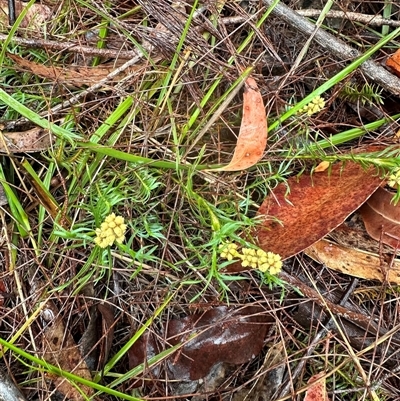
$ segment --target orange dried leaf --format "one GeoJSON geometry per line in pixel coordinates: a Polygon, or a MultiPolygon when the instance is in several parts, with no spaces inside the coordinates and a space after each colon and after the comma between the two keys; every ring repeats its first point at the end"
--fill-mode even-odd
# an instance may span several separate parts
{"type": "Polygon", "coordinates": [[[267,143],[267,120],[263,100],[254,78],[248,77],[245,84],[243,99],[243,116],[236,146],[233,157],[229,164],[221,168],[211,170],[213,171],[237,171],[246,169],[256,164],[261,159],[267,143]]]}
{"type": "Polygon", "coordinates": [[[397,51],[388,58],[386,62],[386,66],[396,75],[399,77],[400,77],[400,49],[397,50],[397,51]]]}

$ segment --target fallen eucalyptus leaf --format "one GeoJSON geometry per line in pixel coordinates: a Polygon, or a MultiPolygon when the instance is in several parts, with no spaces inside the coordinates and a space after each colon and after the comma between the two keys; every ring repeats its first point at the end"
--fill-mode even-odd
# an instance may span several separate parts
{"type": "Polygon", "coordinates": [[[259,209],[258,214],[264,216],[264,220],[256,227],[254,235],[258,240],[258,246],[265,251],[270,251],[280,255],[282,259],[286,259],[300,252],[325,236],[343,222],[352,212],[360,207],[376,189],[382,181],[374,167],[365,169],[357,163],[347,162],[346,164],[338,163],[333,165],[331,169],[311,175],[304,174],[299,177],[291,177],[286,184],[279,184],[265,200],[259,209]],[[291,193],[287,193],[289,187],[291,193]]]}
{"type": "MultiPolygon", "coordinates": [[[[198,380],[207,376],[214,366],[221,363],[238,364],[249,361],[261,351],[266,333],[268,328],[273,321],[272,317],[264,313],[263,309],[255,306],[247,306],[239,309],[223,306],[219,306],[200,314],[195,314],[179,319],[173,319],[168,322],[166,329],[166,338],[167,344],[161,344],[153,333],[145,333],[129,350],[129,364],[131,369],[159,353],[163,346],[172,346],[183,342],[183,346],[167,360],[168,376],[171,380],[198,380]]],[[[152,370],[152,377],[156,377],[161,372],[158,366],[152,370]]]]}
{"type": "Polygon", "coordinates": [[[229,164],[220,168],[209,171],[237,171],[246,169],[256,164],[261,159],[267,143],[267,119],[262,97],[255,80],[249,76],[246,81],[243,97],[243,115],[238,138],[233,157],[229,164]]]}

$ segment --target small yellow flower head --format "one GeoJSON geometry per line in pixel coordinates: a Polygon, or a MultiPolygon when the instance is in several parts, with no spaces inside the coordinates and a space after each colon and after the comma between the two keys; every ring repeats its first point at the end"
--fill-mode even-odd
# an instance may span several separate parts
{"type": "Polygon", "coordinates": [[[247,248],[243,248],[243,254],[241,255],[242,263],[242,267],[247,267],[258,268],[262,273],[267,271],[271,274],[276,274],[280,272],[282,268],[282,262],[280,256],[271,252],[266,252],[260,249],[256,250],[247,248]]]}
{"type": "Polygon", "coordinates": [[[106,217],[104,222],[101,224],[100,228],[96,228],[96,237],[94,240],[96,244],[102,248],[106,248],[107,246],[111,246],[114,242],[121,243],[125,240],[125,232],[127,227],[124,223],[124,220],[122,216],[116,216],[115,213],[111,213],[110,215],[106,217]]]}
{"type": "Polygon", "coordinates": [[[244,267],[250,267],[255,269],[259,269],[262,273],[267,271],[271,274],[276,275],[281,271],[282,267],[282,262],[280,256],[271,252],[266,252],[262,249],[242,248],[242,253],[238,253],[238,245],[233,243],[225,243],[219,246],[221,257],[230,261],[234,259],[234,258],[241,259],[241,265],[244,267]]]}
{"type": "Polygon", "coordinates": [[[389,177],[389,181],[388,179],[387,185],[393,188],[398,188],[396,187],[400,186],[400,168],[398,169],[396,169],[389,177]]]}
{"type": "Polygon", "coordinates": [[[237,244],[231,243],[224,243],[219,246],[221,258],[226,259],[230,261],[235,258],[239,258],[239,254],[237,250],[238,246],[237,244]]]}
{"type": "Polygon", "coordinates": [[[280,255],[276,254],[272,252],[267,252],[265,256],[263,257],[263,261],[261,262],[260,260],[259,269],[262,273],[263,272],[269,271],[269,273],[275,275],[279,273],[282,269],[282,265],[283,265],[280,255]]]}
{"type": "Polygon", "coordinates": [[[312,101],[298,111],[298,113],[305,113],[309,115],[310,116],[322,110],[325,106],[325,100],[320,96],[316,96],[312,101]]]}

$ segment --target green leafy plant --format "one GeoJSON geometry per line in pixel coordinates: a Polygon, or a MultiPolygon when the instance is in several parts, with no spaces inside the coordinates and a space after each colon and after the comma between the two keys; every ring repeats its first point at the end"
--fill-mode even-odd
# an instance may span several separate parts
{"type": "Polygon", "coordinates": [[[349,82],[344,85],[341,90],[339,96],[345,100],[349,101],[353,103],[359,103],[362,105],[383,104],[382,89],[370,84],[366,83],[360,87],[356,83],[349,82]]]}

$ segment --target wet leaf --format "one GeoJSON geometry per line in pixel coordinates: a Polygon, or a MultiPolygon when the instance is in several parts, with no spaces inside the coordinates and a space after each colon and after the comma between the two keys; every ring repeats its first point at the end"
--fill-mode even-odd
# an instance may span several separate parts
{"type": "Polygon", "coordinates": [[[256,230],[255,235],[258,239],[258,246],[266,251],[271,251],[278,254],[284,259],[296,254],[322,238],[339,225],[373,193],[382,181],[377,174],[375,168],[363,169],[358,163],[348,162],[344,165],[340,163],[333,165],[331,169],[311,176],[304,174],[298,178],[294,177],[289,179],[287,185],[281,183],[276,187],[271,195],[267,197],[257,213],[265,217],[256,230]],[[290,193],[286,194],[289,186],[290,193]]]}
{"type": "Polygon", "coordinates": [[[323,380],[323,378],[325,374],[323,372],[316,375],[312,376],[308,382],[310,385],[309,389],[307,391],[305,396],[304,401],[329,401],[329,399],[326,390],[326,383],[324,378],[323,380]]]}
{"type": "MultiPolygon", "coordinates": [[[[147,331],[140,337],[128,351],[129,367],[131,369],[141,364],[147,360],[155,356],[161,352],[161,344],[157,341],[156,336],[152,333],[147,331]]],[[[155,375],[158,375],[159,369],[157,366],[153,371],[155,375]]]]}
{"type": "MultiPolygon", "coordinates": [[[[70,333],[66,328],[60,315],[56,307],[53,302],[48,301],[43,309],[41,313],[41,317],[43,324],[43,356],[46,361],[66,371],[74,374],[91,381],[91,375],[88,368],[79,351],[79,349],[70,333]]],[[[82,401],[86,399],[76,388],[76,384],[72,384],[63,377],[53,377],[53,382],[58,391],[62,393],[66,398],[75,401],[82,401]]],[[[93,389],[82,385],[81,390],[88,396],[93,395],[93,389]]]]}
{"type": "Polygon", "coordinates": [[[214,169],[211,171],[236,171],[246,169],[254,165],[261,159],[267,143],[267,119],[262,97],[257,86],[256,82],[253,78],[248,77],[245,84],[243,99],[243,115],[236,147],[232,159],[228,165],[218,169],[214,169]]]}
{"type": "MultiPolygon", "coordinates": [[[[164,344],[164,348],[184,342],[183,346],[167,360],[169,378],[176,380],[197,380],[206,376],[215,365],[222,362],[233,364],[239,364],[249,361],[260,352],[263,347],[264,339],[268,328],[273,319],[263,313],[261,308],[253,306],[236,309],[230,307],[222,306],[211,309],[201,314],[195,314],[179,319],[174,319],[168,322],[166,332],[167,344],[164,344]]],[[[129,352],[130,369],[159,353],[163,347],[154,335],[148,333],[132,346],[129,352]]],[[[152,371],[154,376],[159,374],[159,367],[152,371]]]]}
{"type": "Polygon", "coordinates": [[[234,364],[240,364],[250,360],[261,351],[267,328],[267,316],[260,314],[256,314],[261,312],[260,308],[250,306],[237,310],[222,306],[211,309],[202,314],[191,315],[185,318],[169,321],[167,337],[172,346],[188,338],[190,334],[197,333],[196,337],[186,343],[179,352],[179,357],[169,361],[169,367],[175,379],[187,379],[196,380],[206,376],[208,372],[216,363],[223,362],[234,364]]]}
{"type": "Polygon", "coordinates": [[[388,245],[398,250],[400,246],[400,204],[396,205],[392,203],[393,193],[386,190],[380,187],[368,200],[360,209],[360,213],[363,219],[367,231],[370,236],[376,240],[388,245]]]}
{"type": "Polygon", "coordinates": [[[400,260],[397,259],[385,261],[377,255],[364,251],[336,244],[326,239],[323,239],[315,243],[305,250],[306,254],[318,262],[323,264],[332,269],[348,275],[365,279],[400,284],[400,260]]]}

